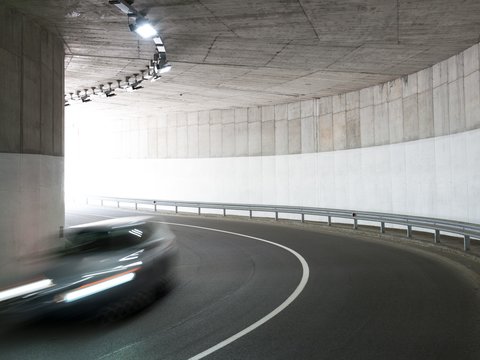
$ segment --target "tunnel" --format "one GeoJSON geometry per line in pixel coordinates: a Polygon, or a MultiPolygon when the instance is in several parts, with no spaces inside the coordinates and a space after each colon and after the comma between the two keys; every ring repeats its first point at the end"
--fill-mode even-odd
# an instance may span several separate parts
{"type": "MultiPolygon", "coordinates": [[[[60,245],[69,229],[101,221],[115,230],[115,219],[132,219],[133,235],[142,237],[144,217],[175,237],[178,249],[175,286],[146,307],[109,325],[93,326],[79,320],[6,323],[0,327],[1,359],[479,359],[479,336],[480,179],[480,3],[476,0],[250,0],[245,2],[229,0],[3,0],[0,4],[0,214],[0,313],[12,300],[10,282],[37,262],[51,249],[60,245]]],[[[18,297],[36,297],[34,290],[18,297]]],[[[139,260],[136,252],[123,258],[139,260]]]]}

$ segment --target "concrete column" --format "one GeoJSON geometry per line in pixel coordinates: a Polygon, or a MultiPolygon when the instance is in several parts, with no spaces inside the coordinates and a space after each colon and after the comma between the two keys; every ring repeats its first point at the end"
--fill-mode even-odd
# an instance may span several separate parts
{"type": "Polygon", "coordinates": [[[64,106],[63,102],[64,88],[64,53],[62,41],[34,21],[15,10],[0,5],[0,34],[0,66],[2,73],[0,80],[0,199],[0,247],[0,271],[6,276],[18,257],[47,249],[58,242],[59,227],[64,225],[63,177],[64,173],[64,106]]]}

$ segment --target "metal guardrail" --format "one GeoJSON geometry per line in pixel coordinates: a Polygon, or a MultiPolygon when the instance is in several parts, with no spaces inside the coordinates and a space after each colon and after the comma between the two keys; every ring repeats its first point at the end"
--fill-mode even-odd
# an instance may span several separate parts
{"type": "Polygon", "coordinates": [[[179,208],[197,208],[199,216],[202,209],[212,209],[223,210],[223,215],[227,216],[227,210],[239,210],[248,212],[251,219],[254,212],[270,212],[275,214],[275,219],[278,220],[281,213],[287,214],[297,214],[301,215],[301,221],[305,222],[305,215],[318,216],[326,217],[329,227],[332,223],[332,219],[336,218],[351,219],[353,222],[353,228],[358,229],[358,221],[378,222],[380,226],[380,232],[385,233],[385,224],[392,224],[406,226],[407,237],[412,237],[412,228],[430,229],[434,231],[434,243],[440,243],[440,232],[446,232],[461,235],[464,240],[464,250],[469,251],[471,238],[480,239],[480,224],[476,224],[449,220],[406,215],[402,215],[374,212],[308,207],[282,206],[251,204],[219,203],[159,200],[122,198],[90,196],[86,200],[88,205],[90,200],[98,200],[103,207],[105,201],[114,202],[119,209],[121,203],[130,203],[135,205],[136,210],[139,204],[153,206],[155,212],[158,206],[165,206],[174,208],[176,214],[179,208]]]}

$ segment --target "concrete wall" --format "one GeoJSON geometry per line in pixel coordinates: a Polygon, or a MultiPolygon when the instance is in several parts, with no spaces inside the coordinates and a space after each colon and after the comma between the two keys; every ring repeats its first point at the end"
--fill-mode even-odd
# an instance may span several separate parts
{"type": "Polygon", "coordinates": [[[71,164],[68,169],[70,195],[75,192],[127,197],[298,205],[379,211],[446,218],[480,223],[480,101],[479,44],[432,67],[390,82],[354,92],[312,100],[244,109],[216,110],[193,113],[159,114],[158,118],[141,119],[130,113],[128,120],[120,113],[99,120],[86,112],[75,118],[73,114],[68,128],[71,164]]]}
{"type": "Polygon", "coordinates": [[[7,261],[35,250],[40,250],[52,244],[54,240],[46,240],[48,236],[54,233],[58,235],[58,229],[64,222],[63,190],[64,116],[63,96],[64,92],[64,53],[62,41],[45,29],[16,11],[0,6],[0,66],[2,73],[0,80],[0,200],[0,243],[2,247],[0,254],[0,264],[5,265],[7,261]]]}
{"type": "Polygon", "coordinates": [[[107,196],[197,201],[253,203],[311,206],[399,213],[452,219],[480,223],[480,145],[480,129],[472,131],[407,142],[347,150],[304,154],[268,156],[190,159],[100,160],[83,159],[67,170],[72,182],[71,186],[88,194],[99,194],[107,196]]]}
{"type": "MultiPolygon", "coordinates": [[[[108,122],[107,131],[101,138],[108,138],[116,147],[112,153],[119,158],[190,158],[275,155],[309,153],[393,144],[466,131],[480,127],[480,99],[479,50],[478,43],[461,53],[422,71],[379,85],[348,93],[304,101],[250,108],[205,111],[194,113],[159,114],[158,118],[148,120],[149,137],[141,138],[145,120],[132,112],[127,120],[124,116],[104,117],[102,121],[108,122]],[[143,145],[137,148],[138,141],[143,145]]],[[[81,122],[89,116],[83,116],[81,122]]],[[[89,146],[93,145],[88,138],[89,146]]]]}

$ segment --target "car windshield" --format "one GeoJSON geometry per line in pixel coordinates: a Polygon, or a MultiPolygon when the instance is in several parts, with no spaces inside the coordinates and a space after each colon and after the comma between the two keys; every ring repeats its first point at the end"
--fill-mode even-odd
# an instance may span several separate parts
{"type": "Polygon", "coordinates": [[[68,253],[75,253],[89,251],[111,251],[131,247],[142,243],[146,238],[149,232],[149,228],[144,224],[133,226],[104,230],[88,229],[88,228],[72,232],[66,236],[66,244],[65,248],[68,253]]]}

